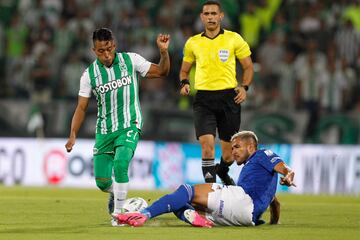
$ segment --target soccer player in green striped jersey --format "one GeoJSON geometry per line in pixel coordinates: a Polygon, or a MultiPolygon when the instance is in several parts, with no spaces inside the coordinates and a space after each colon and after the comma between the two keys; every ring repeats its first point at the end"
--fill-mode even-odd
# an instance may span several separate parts
{"type": "Polygon", "coordinates": [[[156,41],[160,52],[160,60],[159,64],[155,64],[148,61],[141,56],[135,53],[125,52],[117,53],[115,41],[111,30],[105,28],[101,28],[94,31],[93,36],[93,50],[97,58],[84,72],[80,80],[80,87],[77,107],[72,118],[70,136],[65,146],[67,151],[70,152],[74,146],[77,134],[85,118],[86,112],[92,92],[97,100],[98,112],[97,116],[95,145],[93,150],[94,160],[94,171],[96,184],[100,190],[114,195],[114,212],[121,212],[123,206],[127,196],[129,178],[128,177],[128,168],[137,145],[143,122],[139,99],[139,80],[138,75],[148,78],[168,76],[170,66],[170,61],[168,51],[170,36],[166,34],[159,34],[156,41]],[[112,171],[114,171],[115,181],[112,180],[112,171]]]}

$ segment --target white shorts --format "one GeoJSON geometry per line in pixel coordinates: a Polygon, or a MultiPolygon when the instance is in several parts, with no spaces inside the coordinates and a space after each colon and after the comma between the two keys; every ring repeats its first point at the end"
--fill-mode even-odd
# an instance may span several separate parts
{"type": "Polygon", "coordinates": [[[254,207],[253,202],[250,196],[243,191],[242,187],[236,186],[227,186],[220,184],[215,183],[211,186],[214,191],[208,194],[208,211],[206,217],[218,225],[224,225],[237,226],[241,225],[248,226],[252,226],[256,225],[252,222],[252,215],[254,207]]]}

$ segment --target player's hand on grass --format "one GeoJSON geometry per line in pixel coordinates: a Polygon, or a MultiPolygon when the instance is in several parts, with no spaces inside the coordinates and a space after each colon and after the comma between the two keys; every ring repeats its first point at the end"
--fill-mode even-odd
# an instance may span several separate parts
{"type": "Polygon", "coordinates": [[[294,179],[294,175],[296,174],[292,171],[289,171],[285,176],[281,177],[280,178],[280,184],[283,185],[290,186],[288,187],[292,186],[296,187],[296,186],[293,181],[294,179]]]}
{"type": "Polygon", "coordinates": [[[69,138],[66,144],[65,143],[65,147],[67,151],[67,152],[71,152],[72,149],[75,143],[75,139],[73,138],[69,138]]]}
{"type": "Polygon", "coordinates": [[[180,90],[180,94],[183,96],[185,96],[189,95],[190,91],[190,85],[189,84],[185,84],[180,90]]]}
{"type": "Polygon", "coordinates": [[[157,45],[161,53],[163,52],[167,52],[168,50],[169,45],[170,41],[170,35],[168,34],[159,34],[157,37],[157,45]]]}

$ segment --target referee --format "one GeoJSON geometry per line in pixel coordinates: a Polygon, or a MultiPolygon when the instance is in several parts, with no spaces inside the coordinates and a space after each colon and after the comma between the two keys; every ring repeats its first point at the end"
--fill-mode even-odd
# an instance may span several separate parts
{"type": "Polygon", "coordinates": [[[231,136],[239,131],[241,119],[241,108],[240,104],[246,99],[246,91],[248,90],[253,78],[253,64],[250,56],[251,52],[249,46],[239,34],[221,28],[221,22],[224,16],[220,3],[216,1],[206,1],[202,6],[202,11],[200,15],[205,31],[189,38],[185,44],[184,49],[184,56],[180,72],[181,86],[180,94],[184,96],[188,95],[190,91],[189,73],[192,66],[196,61],[195,84],[194,88],[198,91],[197,92],[193,106],[196,136],[201,145],[202,151],[202,170],[205,182],[216,182],[216,173],[224,184],[230,185],[234,183],[228,174],[229,168],[233,161],[231,154],[232,150],[230,140],[231,136]],[[215,155],[215,143],[216,129],[217,129],[221,144],[222,154],[220,164],[215,165],[214,161],[215,155]],[[242,81],[239,87],[236,77],[236,57],[239,61],[243,70],[242,81]]]}

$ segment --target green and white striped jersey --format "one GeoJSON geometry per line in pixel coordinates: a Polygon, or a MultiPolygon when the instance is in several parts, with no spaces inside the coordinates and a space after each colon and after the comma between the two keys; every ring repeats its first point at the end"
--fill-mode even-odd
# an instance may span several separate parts
{"type": "Polygon", "coordinates": [[[112,66],[108,68],[97,59],[85,70],[80,80],[80,89],[79,96],[90,98],[92,90],[97,100],[98,109],[96,129],[96,134],[106,134],[125,129],[135,125],[140,130],[143,124],[140,104],[139,99],[139,85],[138,72],[144,77],[147,73],[150,67],[151,63],[138,54],[132,53],[117,53],[112,66]]]}

